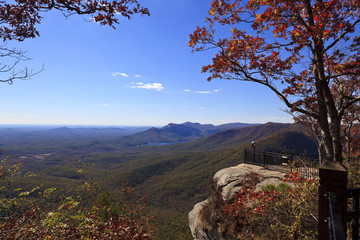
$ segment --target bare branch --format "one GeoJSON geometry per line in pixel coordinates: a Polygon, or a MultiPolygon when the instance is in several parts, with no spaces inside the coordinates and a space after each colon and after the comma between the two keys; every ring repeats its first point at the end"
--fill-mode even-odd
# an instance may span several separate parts
{"type": "Polygon", "coordinates": [[[15,80],[28,80],[37,74],[44,70],[44,65],[40,70],[35,72],[27,67],[23,67],[23,68],[19,70],[17,68],[21,62],[28,61],[32,59],[26,56],[25,55],[25,51],[17,49],[11,49],[6,47],[6,43],[0,46],[0,58],[2,58],[2,63],[0,63],[0,82],[6,82],[12,85],[15,80]]]}

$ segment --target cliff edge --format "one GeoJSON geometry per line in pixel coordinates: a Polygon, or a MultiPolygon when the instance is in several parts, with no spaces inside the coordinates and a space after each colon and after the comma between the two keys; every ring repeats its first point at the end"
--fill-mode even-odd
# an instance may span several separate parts
{"type": "Polygon", "coordinates": [[[215,189],[212,196],[202,202],[196,204],[192,210],[188,215],[189,219],[189,226],[194,240],[228,240],[232,238],[228,236],[236,236],[234,229],[229,229],[228,224],[224,218],[224,213],[219,206],[231,201],[233,195],[250,184],[258,190],[267,185],[272,184],[276,186],[284,182],[282,180],[286,174],[281,172],[268,170],[258,166],[246,164],[241,164],[236,166],[220,170],[213,177],[215,189]]]}

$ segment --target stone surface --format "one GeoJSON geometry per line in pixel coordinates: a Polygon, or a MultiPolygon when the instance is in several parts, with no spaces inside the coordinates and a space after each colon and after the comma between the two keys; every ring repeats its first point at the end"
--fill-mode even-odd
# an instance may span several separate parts
{"type": "MultiPolygon", "coordinates": [[[[213,179],[216,189],[221,190],[222,198],[226,201],[231,199],[233,195],[242,189],[241,183],[243,182],[245,176],[253,171],[259,175],[259,181],[256,185],[256,190],[261,190],[265,186],[271,184],[276,186],[280,184],[286,173],[264,169],[263,167],[247,164],[241,164],[236,166],[220,170],[215,174],[213,179]]],[[[199,213],[204,205],[210,200],[208,199],[195,205],[193,209],[189,214],[189,225],[192,235],[195,240],[215,240],[223,239],[216,235],[216,229],[213,231],[206,230],[205,232],[202,227],[203,225],[199,219],[199,213]]]]}
{"type": "Polygon", "coordinates": [[[189,226],[192,234],[195,240],[201,239],[206,240],[204,239],[208,240],[207,235],[202,229],[202,227],[199,223],[198,218],[200,209],[209,201],[207,200],[204,201],[196,204],[192,210],[188,215],[189,221],[189,226]]]}
{"type": "Polygon", "coordinates": [[[282,182],[281,179],[283,179],[285,174],[277,171],[273,171],[262,168],[264,167],[254,165],[246,164],[241,164],[236,166],[220,170],[214,176],[213,180],[217,189],[222,189],[222,195],[224,200],[230,200],[234,193],[238,192],[242,187],[240,184],[243,180],[246,175],[252,172],[259,174],[260,180],[256,187],[257,190],[261,190],[262,187],[271,184],[278,185],[282,182]]]}

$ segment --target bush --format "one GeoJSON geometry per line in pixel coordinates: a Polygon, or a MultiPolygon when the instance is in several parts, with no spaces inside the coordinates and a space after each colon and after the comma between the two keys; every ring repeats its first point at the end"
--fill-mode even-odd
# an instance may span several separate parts
{"type": "MultiPolygon", "coordinates": [[[[207,204],[200,210],[199,217],[201,223],[204,230],[211,236],[215,236],[214,240],[215,239],[222,239],[222,238],[230,240],[233,239],[239,239],[238,235],[247,235],[244,233],[248,232],[251,227],[250,219],[249,216],[250,216],[245,208],[238,208],[233,212],[237,214],[229,214],[229,203],[224,201],[221,194],[221,189],[214,189],[210,198],[207,204]]],[[[253,172],[246,175],[243,181],[238,184],[242,186],[246,189],[249,189],[255,187],[259,180],[259,175],[253,172]]]]}
{"type": "Polygon", "coordinates": [[[221,238],[232,239],[317,239],[317,227],[318,181],[302,180],[299,174],[292,172],[283,179],[284,182],[278,186],[270,185],[266,186],[260,191],[256,191],[255,188],[258,181],[258,177],[256,173],[250,173],[240,185],[243,186],[242,190],[233,196],[233,198],[227,202],[223,201],[220,191],[215,191],[210,199],[208,204],[200,211],[200,219],[206,232],[213,234],[218,234],[221,238]]]}
{"type": "Polygon", "coordinates": [[[238,215],[239,211],[248,216],[250,229],[240,235],[253,238],[262,239],[317,239],[317,227],[318,181],[306,180],[302,180],[299,174],[292,172],[285,177],[284,182],[288,182],[292,184],[292,188],[289,184],[281,184],[276,187],[272,185],[264,187],[261,191],[256,192],[252,189],[246,188],[234,196],[234,202],[226,206],[226,212],[229,214],[238,215]]]}
{"type": "MultiPolygon", "coordinates": [[[[152,239],[152,231],[151,218],[143,213],[145,206],[145,198],[137,199],[134,196],[134,189],[127,183],[123,184],[122,193],[117,195],[115,194],[105,193],[98,195],[89,207],[81,205],[81,195],[67,196],[56,196],[56,188],[50,188],[42,190],[40,186],[28,191],[23,191],[22,189],[14,187],[13,177],[22,173],[19,171],[20,163],[13,166],[7,166],[7,158],[4,158],[0,167],[0,175],[5,184],[2,184],[0,195],[0,239],[90,239],[145,240],[152,239]]],[[[86,182],[78,187],[85,192],[91,191],[91,184],[86,182]]],[[[78,191],[73,191],[77,194],[82,193],[78,191]]]]}

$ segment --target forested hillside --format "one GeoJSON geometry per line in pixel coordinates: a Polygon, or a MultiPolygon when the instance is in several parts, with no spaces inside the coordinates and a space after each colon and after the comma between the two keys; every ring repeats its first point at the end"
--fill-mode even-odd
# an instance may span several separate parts
{"type": "MultiPolygon", "coordinates": [[[[267,123],[259,125],[219,131],[211,135],[192,141],[164,146],[146,146],[139,144],[135,146],[126,147],[118,136],[123,135],[122,131],[98,130],[88,130],[88,134],[81,135],[85,130],[66,128],[60,128],[38,132],[30,132],[18,135],[18,143],[14,134],[12,141],[8,143],[9,149],[15,155],[11,162],[23,162],[24,171],[34,171],[35,175],[24,180],[18,179],[18,183],[25,189],[34,187],[42,184],[46,187],[56,187],[58,194],[64,194],[77,183],[89,181],[99,184],[101,192],[119,192],[123,183],[128,181],[134,187],[137,196],[147,195],[148,211],[158,219],[158,239],[162,239],[171,233],[172,239],[185,239],[190,236],[187,224],[187,214],[195,203],[201,201],[207,197],[211,189],[211,179],[215,172],[223,168],[236,165],[242,162],[244,148],[250,147],[251,141],[256,140],[259,149],[268,150],[280,149],[281,151],[301,154],[306,152],[312,154],[317,151],[314,142],[294,124],[267,123]],[[52,138],[54,142],[45,140],[52,138]],[[96,132],[102,133],[96,136],[96,132]]],[[[121,137],[125,139],[136,138],[155,130],[151,129],[121,137]]],[[[186,127],[193,130],[193,126],[187,123],[179,127],[186,132],[186,127]]],[[[3,138],[3,146],[6,150],[7,144],[3,138]]],[[[168,132],[160,129],[159,133],[163,132],[167,136],[168,132]]],[[[156,140],[162,141],[161,135],[156,140]]]]}

